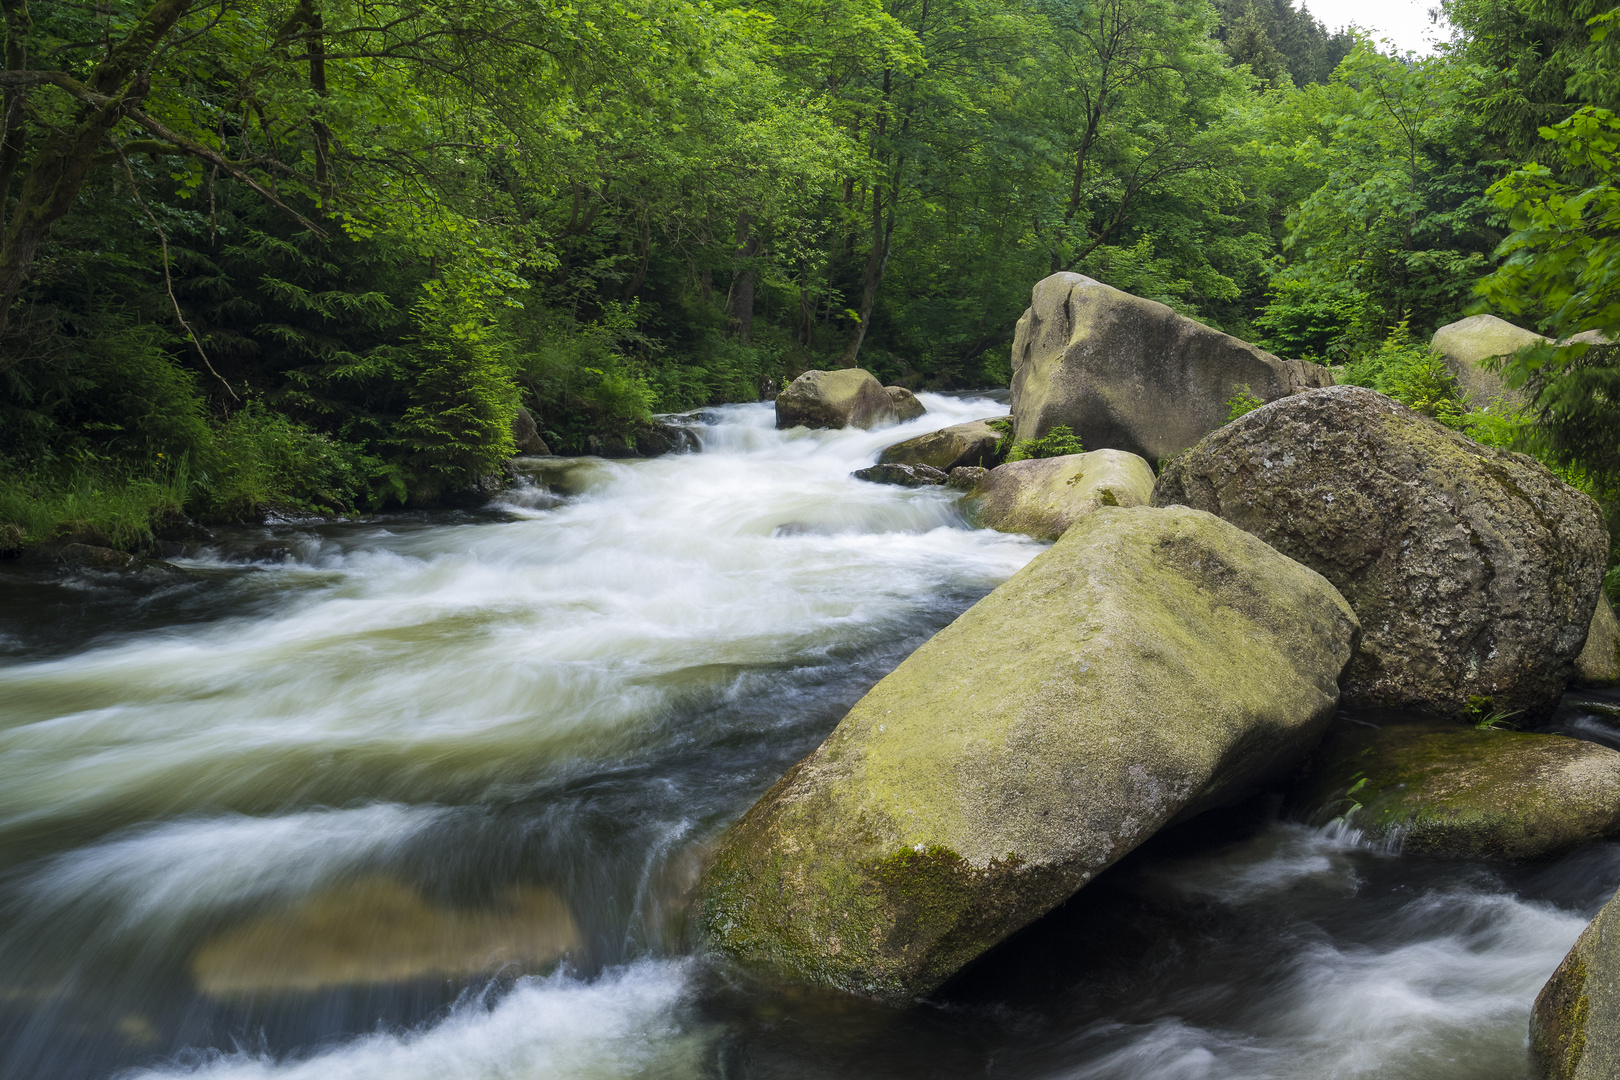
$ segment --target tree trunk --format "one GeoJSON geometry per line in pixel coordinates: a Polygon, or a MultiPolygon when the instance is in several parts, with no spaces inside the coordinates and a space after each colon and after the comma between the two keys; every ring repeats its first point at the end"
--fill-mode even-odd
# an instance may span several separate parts
{"type": "Polygon", "coordinates": [[[893,196],[888,201],[888,210],[885,215],[884,187],[876,184],[873,189],[872,216],[872,246],[869,252],[864,271],[862,296],[858,313],[859,318],[839,362],[840,366],[846,368],[855,366],[875,303],[875,297],[885,272],[890,250],[894,225],[893,196]]]}
{"type": "Polygon", "coordinates": [[[739,343],[750,344],[754,316],[756,272],[751,260],[758,254],[760,245],[758,237],[753,233],[751,213],[740,210],[737,225],[737,239],[734,253],[737,258],[749,261],[734,272],[732,285],[728,298],[728,313],[735,321],[739,343]]]}

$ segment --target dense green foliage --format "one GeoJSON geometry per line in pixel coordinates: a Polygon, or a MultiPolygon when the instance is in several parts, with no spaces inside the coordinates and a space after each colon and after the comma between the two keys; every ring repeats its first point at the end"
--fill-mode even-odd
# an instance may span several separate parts
{"type": "Polygon", "coordinates": [[[1527,418],[1480,413],[1423,346],[1430,332],[1480,303],[1557,336],[1619,329],[1614,172],[1620,37],[1597,0],[1446,0],[1455,39],[1432,58],[1399,56],[1278,0],[586,0],[563,7],[480,0],[113,0],[96,7],[2,0],[7,41],[0,107],[0,513],[36,540],[84,526],[133,547],[171,512],[221,519],[432,502],[496,473],[511,450],[510,419],[525,405],[554,450],[581,453],[595,436],[627,438],[654,413],[752,398],[805,369],[857,363],[912,389],[1004,383],[1011,333],[1034,280],[1059,269],[1083,272],[1286,354],[1344,366],[1340,379],[1374,386],[1477,438],[1532,449],[1611,502],[1620,472],[1613,351],[1578,346],[1515,358],[1507,375],[1536,401],[1527,418]]]}

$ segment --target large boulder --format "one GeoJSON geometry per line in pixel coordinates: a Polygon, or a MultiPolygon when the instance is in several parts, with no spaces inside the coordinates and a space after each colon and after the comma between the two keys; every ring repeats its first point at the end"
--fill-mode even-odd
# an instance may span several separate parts
{"type": "Polygon", "coordinates": [[[1597,505],[1527,456],[1485,447],[1373,391],[1355,386],[1307,391],[1264,406],[1214,433],[1163,469],[1153,495],[1153,505],[1182,504],[1216,513],[1329,578],[1349,600],[1365,628],[1360,650],[1344,679],[1347,704],[1409,708],[1444,716],[1472,715],[1484,705],[1534,719],[1550,711],[1567,683],[1588,629],[1609,546],[1597,505]]]}
{"type": "Polygon", "coordinates": [[[1560,735],[1477,729],[1450,723],[1410,723],[1373,727],[1345,722],[1337,725],[1322,747],[1322,763],[1306,786],[1307,817],[1318,826],[1338,817],[1370,839],[1399,846],[1405,853],[1476,859],[1532,859],[1556,854],[1620,830],[1620,751],[1560,735]]]}
{"type": "Polygon", "coordinates": [[[926,415],[927,409],[908,388],[892,385],[884,388],[895,410],[898,421],[904,422],[926,415]]]}
{"type": "Polygon", "coordinates": [[[963,505],[969,521],[977,527],[1028,535],[1043,539],[1057,539],[1079,518],[1103,506],[1144,506],[1149,504],[1155,480],[1150,465],[1137,455],[1115,450],[1097,450],[1086,453],[1012,462],[991,469],[966,494],[963,505]]]}
{"type": "Polygon", "coordinates": [[[864,369],[853,368],[828,371],[810,370],[801,375],[776,397],[776,428],[783,429],[798,426],[814,428],[834,428],[855,427],[865,429],[897,421],[898,414],[890,395],[879,381],[864,369]]]}
{"type": "Polygon", "coordinates": [[[1338,676],[1353,650],[1357,625],[1348,605],[1324,579],[1210,514],[1140,508],[1105,508],[1079,521],[1051,548],[918,649],[856,704],[824,743],[785,775],[721,838],[702,879],[700,929],[710,946],[774,976],[901,1002],[929,993],[976,956],[1057,905],[1164,825],[1246,795],[1291,769],[1318,739],[1335,708],[1338,676]]]}
{"type": "Polygon", "coordinates": [[[1600,596],[1595,606],[1593,618],[1583,649],[1576,659],[1572,681],[1580,685],[1604,687],[1620,685],[1620,623],[1606,598],[1600,596]]]}
{"type": "Polygon", "coordinates": [[[1542,989],[1533,1006],[1530,1024],[1531,1073],[1538,1080],[1611,1080],[1620,1075],[1620,893],[1616,894],[1590,923],[1542,989]]]}
{"type": "Polygon", "coordinates": [[[1456,321],[1438,329],[1431,338],[1430,349],[1445,360],[1471,404],[1511,414],[1520,411],[1525,403],[1523,394],[1505,385],[1500,375],[1484,366],[1486,361],[1510,355],[1522,347],[1547,341],[1546,337],[1507,322],[1493,315],[1481,314],[1456,321]]]}
{"type": "Polygon", "coordinates": [[[1155,462],[1179,453],[1228,421],[1231,399],[1244,388],[1266,402],[1306,388],[1331,384],[1331,375],[1321,365],[1285,360],[1178,314],[1165,305],[1136,297],[1078,274],[1060,272],[1034,286],[1031,306],[1018,321],[1012,351],[1011,408],[1018,442],[1040,438],[1061,424],[1070,427],[1086,447],[1122,449],[1155,462]]]}
{"type": "Polygon", "coordinates": [[[992,425],[992,421],[1000,418],[987,418],[954,425],[889,446],[879,455],[878,464],[926,465],[948,472],[954,468],[972,466],[989,467],[995,464],[996,448],[1004,433],[992,425]]]}

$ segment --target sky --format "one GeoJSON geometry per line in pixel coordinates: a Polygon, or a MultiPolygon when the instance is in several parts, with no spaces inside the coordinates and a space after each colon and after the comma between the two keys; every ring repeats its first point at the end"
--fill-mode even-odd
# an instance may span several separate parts
{"type": "Polygon", "coordinates": [[[1439,0],[1306,0],[1312,15],[1331,31],[1350,24],[1358,25],[1371,32],[1375,39],[1389,37],[1400,51],[1411,51],[1426,54],[1432,53],[1434,40],[1449,37],[1449,27],[1443,21],[1437,25],[1430,21],[1428,9],[1439,6],[1439,0]]]}

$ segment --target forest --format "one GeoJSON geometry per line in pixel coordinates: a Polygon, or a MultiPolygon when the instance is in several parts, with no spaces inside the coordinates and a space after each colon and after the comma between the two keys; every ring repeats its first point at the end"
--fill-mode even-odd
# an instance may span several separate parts
{"type": "Polygon", "coordinates": [[[594,436],[629,438],[653,414],[748,400],[808,369],[861,365],[891,384],[948,390],[1005,384],[1012,331],[1036,279],[1060,270],[1080,271],[1277,352],[1335,366],[1338,380],[1375,387],[1480,440],[1533,453],[1613,511],[1620,488],[1620,366],[1609,349],[1553,345],[1510,358],[1505,374],[1534,404],[1511,417],[1473,407],[1425,346],[1436,326],[1485,310],[1562,340],[1587,330],[1620,331],[1620,56],[1613,12],[1593,0],[1444,0],[1453,38],[1432,57],[1402,55],[1354,30],[1331,30],[1285,0],[603,0],[553,3],[465,0],[3,0],[6,36],[0,152],[0,525],[18,546],[82,529],[134,551],[175,520],[232,521],[442,504],[503,467],[520,406],[555,453],[586,453],[594,436]]]}

